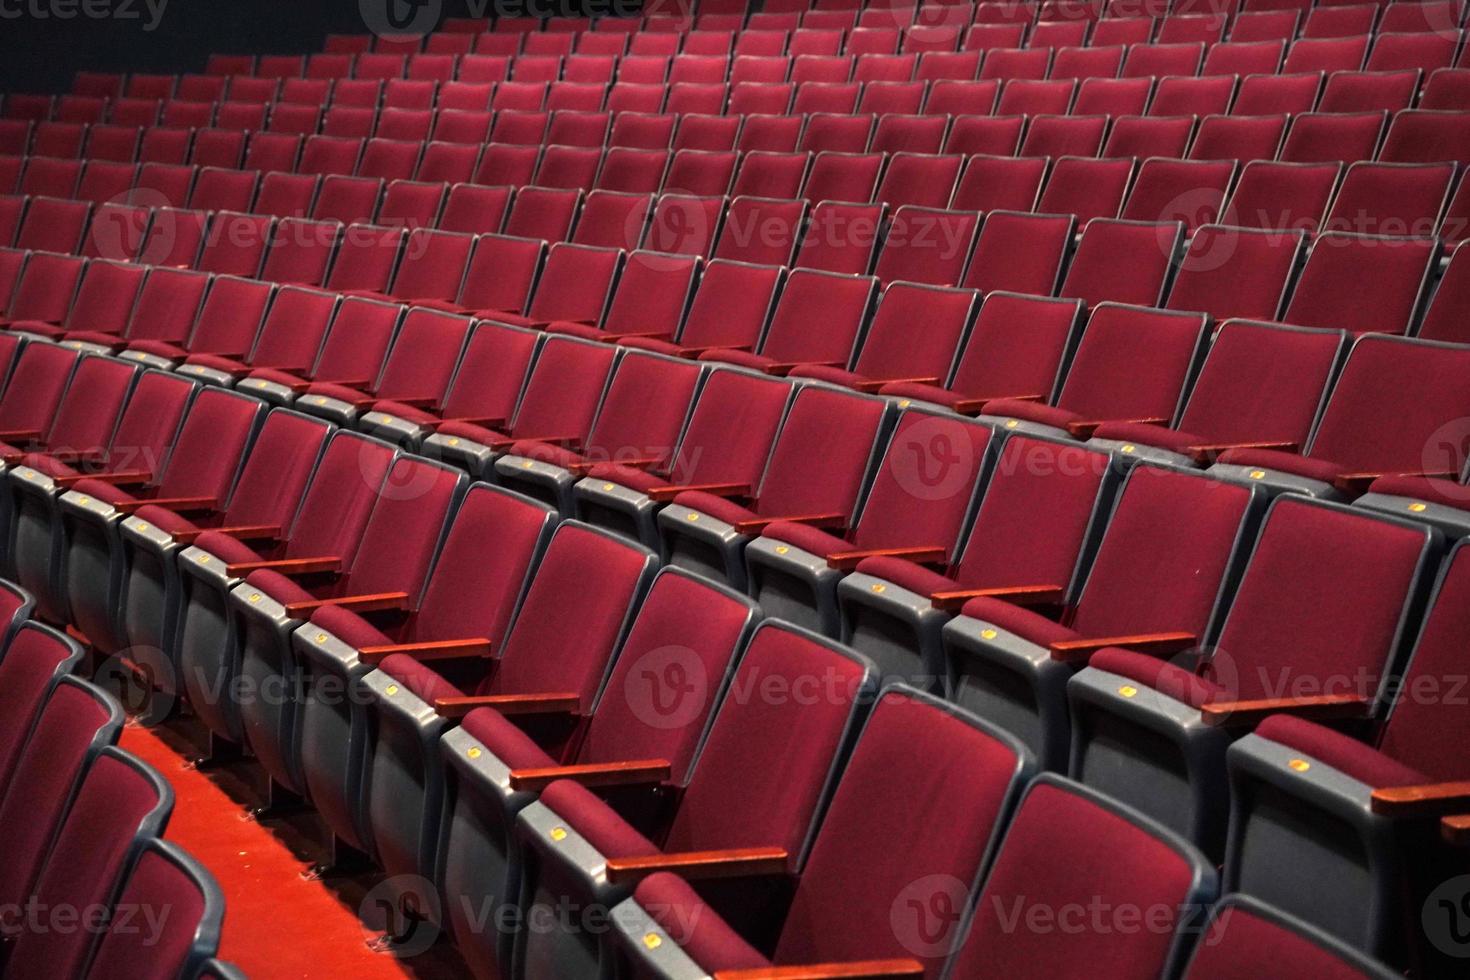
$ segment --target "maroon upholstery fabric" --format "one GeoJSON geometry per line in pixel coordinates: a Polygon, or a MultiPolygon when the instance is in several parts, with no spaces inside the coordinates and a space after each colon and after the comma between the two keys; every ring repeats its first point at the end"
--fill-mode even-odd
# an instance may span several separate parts
{"type": "Polygon", "coordinates": [[[1188,895],[1196,869],[1170,847],[1122,817],[1053,785],[1038,785],[1024,799],[978,901],[975,919],[955,964],[956,976],[1067,976],[1085,963],[1088,977],[1124,979],[1161,974],[1174,936],[1168,928],[1174,916],[1151,918],[1149,929],[1062,927],[1066,907],[1084,910],[1089,902],[1101,902],[1110,908],[1178,909],[1188,895]],[[1054,929],[1016,928],[1030,909],[1049,909],[1054,929]]]}
{"type": "Polygon", "coordinates": [[[100,978],[127,975],[143,980],[167,980],[177,975],[192,944],[204,911],[203,897],[192,882],[175,866],[154,853],[145,853],[135,867],[119,900],[119,904],[135,908],[167,908],[171,911],[159,935],[150,930],[110,930],[102,937],[87,977],[100,978]]]}
{"type": "Polygon", "coordinates": [[[361,617],[354,613],[337,606],[328,605],[320,608],[313,612],[309,620],[313,624],[321,627],[357,650],[367,646],[392,644],[393,639],[374,627],[361,617]]]}
{"type": "Polygon", "coordinates": [[[977,597],[967,601],[962,608],[962,615],[988,623],[1039,645],[1049,645],[1054,642],[1078,638],[1080,634],[1025,608],[995,598],[977,597]]]}
{"type": "Polygon", "coordinates": [[[1410,476],[1384,476],[1373,480],[1368,492],[1409,498],[1438,505],[1464,510],[1470,509],[1470,488],[1451,479],[1410,476]]]}
{"type": "Polygon", "coordinates": [[[670,873],[659,873],[650,876],[639,884],[633,895],[639,904],[680,947],[687,954],[706,971],[761,968],[769,965],[768,961],[724,922],[682,878],[670,873]]]}
{"type": "Polygon", "coordinates": [[[1141,444],[1179,452],[1183,452],[1194,446],[1207,444],[1211,441],[1191,433],[1173,430],[1157,424],[1115,421],[1104,423],[1093,432],[1094,438],[1141,444]]]}
{"type": "Polygon", "coordinates": [[[1040,403],[1012,398],[998,398],[985,403],[983,411],[986,415],[1014,418],[1065,429],[1068,424],[1081,419],[1078,413],[1040,403]]]}
{"type": "Polygon", "coordinates": [[[762,532],[762,537],[770,537],[795,546],[814,555],[824,557],[833,553],[851,549],[851,545],[843,539],[806,524],[782,521],[776,521],[766,526],[762,532]]]}
{"type": "Polygon", "coordinates": [[[1319,481],[1330,483],[1347,471],[1342,465],[1323,459],[1317,459],[1281,451],[1262,449],[1230,449],[1220,455],[1218,461],[1225,464],[1281,471],[1319,481]]]}
{"type": "Polygon", "coordinates": [[[1410,767],[1401,764],[1357,740],[1310,721],[1283,714],[1267,717],[1256,729],[1257,735],[1309,756],[1373,788],[1379,788],[1427,783],[1435,781],[1410,767]]]}
{"type": "Polygon", "coordinates": [[[558,762],[551,757],[517,725],[494,709],[479,708],[470,712],[464,717],[461,727],[495,756],[511,768],[533,768],[554,766],[558,762]]]}
{"type": "Polygon", "coordinates": [[[1089,658],[1088,665],[1107,672],[1120,675],[1196,708],[1202,707],[1221,693],[1220,688],[1188,671],[1151,655],[1109,646],[1098,651],[1089,658]]]}
{"type": "Polygon", "coordinates": [[[194,546],[226,563],[257,561],[263,559],[250,546],[227,534],[213,531],[204,531],[194,540],[194,546]]]}
{"type": "Polygon", "coordinates": [[[658,848],[635,830],[606,803],[590,790],[570,780],[559,780],[547,786],[539,800],[566,822],[572,825],[600,853],[609,857],[625,857],[658,854],[658,848]]]}

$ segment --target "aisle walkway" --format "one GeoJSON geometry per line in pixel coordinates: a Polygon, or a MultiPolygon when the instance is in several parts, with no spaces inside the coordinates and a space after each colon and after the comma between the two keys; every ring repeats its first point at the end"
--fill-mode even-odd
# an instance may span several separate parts
{"type": "Polygon", "coordinates": [[[300,874],[318,854],[309,837],[287,821],[261,823],[240,818],[253,796],[247,781],[252,766],[249,762],[205,772],[185,767],[185,758],[194,751],[186,739],[167,728],[147,729],[131,724],[124,732],[121,745],[156,767],[172,785],[178,799],[166,836],[184,846],[210,868],[226,894],[227,907],[220,957],[235,963],[253,980],[296,978],[430,978],[465,974],[451,949],[440,946],[407,962],[370,950],[356,911],[372,878],[351,878],[326,884],[303,879],[300,874]]]}

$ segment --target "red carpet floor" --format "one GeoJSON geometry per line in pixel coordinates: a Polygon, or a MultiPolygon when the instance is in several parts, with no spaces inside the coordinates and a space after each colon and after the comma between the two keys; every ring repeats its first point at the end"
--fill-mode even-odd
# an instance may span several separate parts
{"type": "Polygon", "coordinates": [[[166,835],[186,848],[211,869],[226,894],[227,908],[220,954],[254,978],[422,978],[463,976],[466,972],[451,947],[441,944],[407,961],[370,950],[356,908],[376,879],[366,875],[325,882],[304,880],[300,873],[323,853],[310,831],[313,818],[308,813],[293,821],[271,820],[264,822],[242,819],[247,807],[259,799],[252,785],[256,767],[245,761],[204,772],[187,767],[184,760],[195,751],[188,739],[168,727],[149,729],[130,724],[121,744],[156,767],[172,785],[178,799],[166,835]]]}

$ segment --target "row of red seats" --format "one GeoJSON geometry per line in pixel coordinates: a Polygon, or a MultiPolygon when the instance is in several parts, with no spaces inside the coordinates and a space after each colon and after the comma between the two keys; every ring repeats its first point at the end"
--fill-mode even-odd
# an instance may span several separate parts
{"type": "MultiPolygon", "coordinates": [[[[437,797],[437,783],[431,780],[426,790],[417,790],[391,776],[400,765],[405,771],[418,771],[417,766],[441,765],[434,744],[468,711],[480,711],[477,719],[466,717],[464,731],[501,760],[507,751],[499,734],[492,736],[484,726],[492,704],[508,711],[520,698],[554,711],[546,691],[572,691],[554,697],[581,706],[617,648],[618,623],[632,615],[599,616],[605,602],[625,608],[641,589],[634,584],[638,579],[647,579],[653,555],[576,526],[566,525],[551,539],[491,681],[448,681],[435,678],[434,668],[451,670],[456,659],[485,672],[483,657],[469,647],[483,647],[505,631],[505,604],[484,603],[482,616],[500,615],[500,626],[478,623],[468,626],[452,617],[452,610],[460,607],[468,577],[473,577],[477,591],[520,595],[521,583],[548,528],[546,512],[532,507],[520,519],[518,536],[505,523],[507,506],[528,510],[524,498],[496,497],[490,490],[471,491],[446,538],[442,529],[449,519],[464,479],[410,456],[394,460],[386,447],[372,450],[372,473],[392,471],[387,485],[414,485],[419,491],[412,495],[384,492],[370,509],[348,508],[359,515],[356,531],[336,529],[307,517],[316,511],[309,500],[341,509],[350,498],[375,493],[373,481],[363,481],[369,445],[349,440],[321,459],[337,475],[319,485],[312,479],[307,503],[295,525],[303,537],[295,554],[332,555],[272,562],[255,558],[248,548],[221,551],[229,534],[207,534],[169,517],[166,508],[170,505],[184,510],[220,506],[225,490],[174,497],[170,488],[184,487],[191,481],[187,474],[203,489],[224,480],[227,487],[254,426],[260,423],[259,409],[226,393],[201,394],[190,409],[173,456],[179,461],[164,465],[159,493],[165,506],[148,505],[148,497],[120,494],[98,481],[74,482],[58,470],[55,474],[66,479],[57,489],[48,492],[74,496],[66,511],[70,520],[87,522],[116,519],[107,516],[112,509],[132,515],[124,524],[144,526],[132,537],[147,538],[150,528],[165,528],[169,540],[179,539],[169,548],[185,562],[198,561],[199,554],[216,557],[230,566],[230,575],[210,588],[228,587],[241,574],[245,580],[228,603],[245,618],[241,644],[247,675],[260,678],[283,669],[273,647],[299,650],[314,675],[336,672],[345,661],[351,676],[359,679],[372,694],[368,702],[354,700],[349,706],[326,699],[308,700],[304,705],[247,700],[239,708],[250,722],[251,744],[266,767],[281,784],[305,788],[342,838],[368,846],[395,873],[409,873],[406,868],[431,873],[440,849],[474,846],[474,839],[436,838],[437,821],[426,817],[447,805],[437,797]],[[353,767],[337,764],[337,752],[346,750],[337,738],[306,737],[301,760],[293,762],[293,750],[273,742],[284,717],[299,714],[300,722],[320,736],[335,729],[339,719],[373,714],[379,719],[373,728],[382,732],[376,751],[389,752],[389,746],[399,746],[391,758],[368,769],[381,774],[369,787],[356,783],[353,767]],[[343,614],[351,609],[380,609],[392,604],[411,604],[417,612],[394,645],[394,637],[352,626],[343,614]],[[288,586],[278,573],[320,573],[329,568],[341,568],[340,583],[315,592],[288,586]],[[496,585],[484,578],[485,564],[475,543],[491,537],[499,543],[506,558],[493,567],[496,585]],[[416,709],[410,717],[401,714],[386,699],[410,694],[435,710],[427,723],[416,709]],[[565,601],[566,574],[583,580],[582,569],[597,568],[599,574],[583,581],[580,601],[569,606],[565,601]],[[88,506],[87,495],[100,493],[107,502],[94,514],[79,509],[88,506]],[[541,652],[549,648],[575,653],[575,659],[548,661],[541,652]],[[286,610],[287,625],[280,625],[276,613],[262,605],[268,597],[286,610]],[[375,794],[370,818],[354,792],[375,794]],[[528,673],[523,666],[519,650],[534,654],[537,667],[528,673]],[[344,551],[341,533],[361,534],[361,542],[344,551]],[[338,647],[349,646],[349,658],[364,650],[370,655],[364,659],[342,661],[338,647]],[[558,630],[569,630],[581,637],[579,642],[560,642],[558,630]],[[338,535],[336,543],[308,542],[306,536],[338,535]],[[442,540],[444,553],[437,562],[432,559],[442,540]],[[425,745],[408,756],[402,754],[412,745],[425,745]],[[184,446],[200,446],[202,452],[182,452],[184,446]],[[600,633],[581,632],[601,622],[600,633]],[[414,731],[415,726],[429,725],[426,733],[414,731]],[[466,629],[480,638],[462,638],[466,629]],[[423,605],[416,604],[414,595],[423,595],[423,605]],[[579,682],[586,693],[574,693],[579,682]],[[399,730],[408,741],[392,733],[399,730]]],[[[836,540],[840,552],[827,555],[833,569],[851,569],[852,563],[885,560],[893,563],[900,553],[918,559],[933,547],[921,547],[895,552],[884,548],[886,557],[853,550],[842,541],[813,530],[815,534],[790,538],[779,519],[796,509],[806,521],[817,515],[805,508],[821,507],[833,494],[853,508],[859,492],[851,485],[837,480],[842,471],[862,478],[883,402],[874,402],[871,408],[863,408],[861,395],[841,395],[821,387],[803,387],[787,409],[792,393],[781,381],[760,382],[746,374],[727,371],[710,377],[700,394],[678,449],[668,458],[670,473],[684,473],[680,459],[696,469],[690,473],[702,491],[679,493],[680,487],[667,488],[661,480],[635,484],[640,495],[658,501],[673,499],[667,520],[658,522],[662,535],[693,523],[684,516],[691,507],[711,507],[710,494],[737,492],[743,486],[749,495],[770,501],[755,513],[747,533],[757,533],[749,548],[756,549],[758,541],[783,542],[776,554],[785,556],[793,547],[810,549],[814,540],[836,540]],[[733,454],[766,471],[756,495],[754,483],[700,479],[730,469],[733,454]],[[762,431],[729,428],[734,403],[745,405],[747,414],[760,405],[768,421],[762,431]],[[767,465],[763,441],[775,440],[776,447],[767,465]],[[821,466],[821,476],[814,481],[806,472],[813,466],[821,466]],[[823,453],[813,453],[813,444],[827,447],[823,453]],[[833,441],[839,431],[851,437],[833,441]],[[834,461],[844,459],[847,465],[839,466],[834,461]]],[[[1392,654],[1391,638],[1405,635],[1408,628],[1391,615],[1378,615],[1412,603],[1412,594],[1433,576],[1425,560],[1435,558],[1435,539],[1427,532],[1394,521],[1371,518],[1367,512],[1306,503],[1277,504],[1262,533],[1231,611],[1230,627],[1244,636],[1261,617],[1270,616],[1273,599],[1284,591],[1291,596],[1312,588],[1311,579],[1302,580],[1296,568],[1314,568],[1320,575],[1351,562],[1354,567],[1374,570],[1373,576],[1362,576],[1352,589],[1326,610],[1321,604],[1291,603],[1298,612],[1296,623],[1284,627],[1279,617],[1272,620],[1271,634],[1282,641],[1268,646],[1226,646],[1230,651],[1252,652],[1268,665],[1274,656],[1284,656],[1305,671],[1312,662],[1307,642],[1328,644],[1337,658],[1336,667],[1344,668],[1333,634],[1313,627],[1310,621],[1337,622],[1336,615],[1361,624],[1363,662],[1369,664],[1392,654]],[[1284,549],[1298,563],[1283,572],[1275,555],[1284,549]],[[1421,568],[1417,576],[1410,576],[1406,586],[1398,572],[1400,564],[1421,568]]],[[[1250,491],[1202,478],[1144,466],[1135,471],[1114,512],[1097,559],[1098,569],[1087,579],[1087,590],[1076,601],[1075,615],[1069,619],[1083,638],[1122,635],[1110,632],[1109,616],[1129,616],[1132,607],[1116,603],[1116,596],[1135,594],[1145,573],[1149,595],[1169,594],[1172,601],[1155,606],[1173,630],[1150,642],[1188,643],[1191,637],[1177,625],[1216,600],[1215,583],[1195,575],[1174,575],[1175,565],[1159,561],[1164,554],[1198,570],[1198,561],[1191,557],[1223,548],[1211,560],[1212,575],[1223,579],[1230,551],[1250,539],[1237,530],[1258,510],[1250,491]],[[1153,548],[1159,544],[1157,527],[1177,528],[1177,548],[1153,548]],[[1136,538],[1134,511],[1141,509],[1142,527],[1152,529],[1146,539],[1136,538]],[[1203,534],[1200,515],[1211,514],[1212,534],[1203,534]],[[1084,608],[1104,614],[1089,616],[1083,625],[1084,608]],[[1179,520],[1164,518],[1163,509],[1179,515],[1179,520]],[[1125,564],[1112,565],[1112,555],[1125,564]]],[[[1085,511],[1104,507],[1109,496],[1100,491],[1105,482],[1117,488],[1116,475],[1104,455],[1046,440],[1013,434],[1001,451],[1021,455],[1009,463],[1002,457],[993,469],[992,481],[1003,481],[1015,491],[1002,494],[995,488],[987,493],[978,520],[996,533],[1015,527],[1063,527],[1057,507],[1085,511]],[[1063,465],[1063,455],[1082,453],[1081,466],[1075,458],[1063,465]],[[1052,465],[1028,465],[1049,457],[1052,465]]],[[[280,510],[302,492],[283,494],[281,445],[292,445],[302,439],[301,423],[291,421],[292,416],[273,413],[252,450],[240,486],[249,492],[231,494],[226,524],[244,536],[267,536],[284,528],[280,510]],[[244,514],[253,505],[258,513],[261,507],[277,511],[275,525],[267,519],[252,525],[244,514]]],[[[641,653],[668,643],[666,636],[680,639],[687,646],[692,637],[708,635],[698,630],[691,632],[689,623],[726,623],[738,632],[749,614],[737,615],[734,620],[709,615],[710,606],[692,598],[690,590],[711,590],[697,580],[667,574],[654,584],[645,628],[662,621],[670,632],[659,632],[644,646],[644,633],[636,627],[633,635],[639,637],[627,651],[638,651],[626,661],[629,670],[642,665],[641,653]],[[687,615],[670,621],[653,613],[666,608],[682,610],[687,615]]],[[[1296,882],[1280,869],[1294,866],[1271,861],[1267,852],[1262,857],[1283,881],[1275,896],[1320,925],[1360,946],[1384,953],[1393,950],[1390,910],[1374,909],[1369,903],[1350,911],[1313,912],[1301,895],[1310,889],[1310,876],[1296,882]]],[[[1047,535],[1045,549],[1034,535],[1006,552],[979,523],[971,533],[964,554],[984,563],[974,567],[994,569],[992,573],[1019,575],[1034,595],[1037,582],[1054,580],[1037,561],[1052,556],[1064,559],[1067,549],[1081,555],[1081,528],[1089,522],[1077,523],[1077,536],[1047,535]]],[[[556,337],[547,341],[535,359],[536,372],[559,381],[564,399],[572,390],[591,392],[591,402],[577,398],[590,411],[604,383],[599,380],[613,367],[610,348],[556,337]]],[[[115,576],[91,574],[64,577],[73,585],[72,620],[85,628],[89,636],[105,637],[107,610],[125,608],[114,596],[100,604],[94,595],[97,584],[116,580],[115,576]]],[[[649,386],[658,375],[640,374],[640,371],[695,371],[695,366],[663,361],[668,369],[658,369],[659,358],[627,354],[618,362],[617,373],[628,375],[619,390],[626,390],[629,398],[646,400],[650,390],[668,391],[675,398],[688,398],[694,384],[649,386]]],[[[1361,341],[1353,356],[1363,351],[1362,368],[1347,368],[1340,384],[1363,378],[1365,389],[1383,390],[1368,377],[1380,378],[1388,365],[1402,357],[1429,356],[1432,349],[1406,345],[1402,341],[1361,341]],[[1369,367],[1375,348],[1390,360],[1369,367]]],[[[944,596],[934,595],[935,604],[970,600],[946,634],[982,629],[995,633],[985,622],[1002,622],[1007,630],[1021,630],[1018,619],[995,620],[1005,603],[960,589],[944,587],[944,596]]],[[[1221,827],[1223,812],[1217,799],[1201,809],[1181,814],[1130,793],[1126,778],[1108,788],[1199,841],[1201,826],[1221,827]]],[[[905,484],[901,469],[881,468],[896,506],[874,509],[873,501],[856,521],[859,535],[870,520],[914,520],[915,491],[905,484]]],[[[688,801],[703,798],[703,791],[693,787],[722,786],[749,796],[749,784],[725,779],[702,775],[722,771],[719,763],[704,771],[707,761],[720,756],[709,748],[694,766],[688,801]]],[[[912,410],[898,424],[899,433],[889,451],[896,459],[907,454],[907,446],[928,444],[924,440],[935,433],[922,427],[932,417],[912,410]]],[[[1097,672],[1122,671],[1122,678],[1143,682],[1123,650],[1098,652],[1092,672],[1084,671],[1077,686],[1080,690],[1097,672]]],[[[494,863],[451,860],[451,874],[469,875],[478,891],[497,895],[494,863]]],[[[1249,680],[1237,689],[1226,684],[1195,708],[1207,703],[1215,715],[1238,716],[1233,724],[1255,719],[1220,695],[1249,696],[1249,680]]],[[[1065,656],[1056,659],[1072,664],[1073,672],[1085,663],[1087,654],[1113,641],[1042,639],[1065,656]]],[[[947,512],[951,521],[962,521],[973,491],[956,489],[953,494],[918,498],[932,501],[926,510],[947,512]]],[[[982,688],[978,683],[959,690],[958,697],[998,724],[1016,731],[1003,711],[987,710],[982,688]]],[[[504,938],[477,932],[462,921],[454,923],[461,943],[478,945],[477,956],[495,956],[497,941],[504,938]]],[[[714,700],[701,705],[704,713],[677,730],[690,744],[713,713],[717,730],[729,723],[716,713],[714,700]]],[[[952,450],[983,451],[983,433],[990,430],[970,425],[971,433],[950,432],[952,450]]],[[[592,466],[577,495],[583,490],[618,476],[628,480],[627,466],[592,466]]],[[[1227,864],[1227,879],[1250,880],[1257,858],[1252,850],[1227,864]]],[[[511,451],[505,470],[520,469],[519,461],[532,461],[541,454],[523,443],[502,444],[500,452],[511,451]]],[[[68,560],[94,570],[93,548],[82,534],[71,539],[76,542],[68,560]]],[[[794,665],[808,662],[788,643],[773,653],[798,678],[808,673],[794,665]]],[[[878,669],[885,675],[915,670],[893,659],[893,650],[883,647],[878,669]]],[[[1136,646],[1153,634],[1146,631],[1150,624],[1124,617],[1122,624],[1136,646]]],[[[582,808],[558,814],[558,826],[575,828],[579,834],[586,825],[582,808]]],[[[293,454],[300,459],[317,459],[325,428],[306,437],[311,444],[293,454]]],[[[1023,736],[1033,752],[1067,742],[1057,743],[1050,732],[1051,698],[1042,703],[1047,705],[1048,737],[1039,743],[1034,736],[1023,736]]],[[[28,347],[22,357],[33,360],[31,370],[24,370],[15,377],[34,385],[39,362],[28,347]]],[[[774,726],[764,713],[752,731],[790,732],[790,722],[774,726]]],[[[739,740],[742,771],[749,771],[751,743],[744,733],[739,740]]],[[[433,436],[444,446],[471,429],[460,427],[433,436]]],[[[1160,685],[1161,695],[1175,695],[1173,674],[1153,681],[1160,685]]],[[[983,470],[973,456],[965,471],[977,487],[983,470]]],[[[665,429],[665,438],[677,432],[681,414],[677,401],[669,406],[675,429],[665,429]]],[[[371,426],[378,410],[355,409],[356,419],[371,426]]],[[[78,388],[96,414],[95,384],[78,388]]],[[[630,734],[645,730],[646,722],[638,717],[624,719],[630,734]]],[[[766,663],[764,654],[748,653],[742,670],[766,663]]],[[[1427,779],[1411,770],[1395,770],[1394,777],[1412,781],[1427,779]]],[[[1432,712],[1425,724],[1442,726],[1448,719],[1444,711],[1432,712]]],[[[862,586],[875,566],[859,567],[853,583],[862,586]]],[[[208,641],[199,643],[195,655],[227,648],[208,641]]],[[[1419,667],[1432,677],[1435,659],[1426,654],[1419,667]]],[[[310,471],[294,470],[293,485],[304,486],[310,471]]],[[[1286,738],[1284,722],[1262,731],[1286,738]]],[[[549,456],[553,470],[570,462],[563,456],[549,456]]],[[[958,560],[962,584],[973,573],[963,570],[970,558],[958,560]]],[[[1445,615],[1456,615],[1457,604],[1448,598],[1443,607],[1445,615]]],[[[714,519],[731,516],[728,509],[703,512],[714,519]]],[[[652,434],[649,430],[624,430],[636,440],[652,434]]],[[[1329,343],[1325,349],[1330,361],[1341,342],[1329,343]]],[[[1416,712],[1405,712],[1404,730],[1408,732],[1416,712]]],[[[544,937],[517,936],[516,941],[548,942],[544,937]]],[[[970,659],[963,675],[980,677],[970,659]]],[[[1421,754],[1414,757],[1419,765],[1428,766],[1431,757],[1421,754]]],[[[25,405],[30,399],[15,395],[5,401],[25,405]]],[[[297,404],[309,409],[315,401],[309,394],[297,404]]],[[[786,626],[763,627],[799,637],[786,626]]],[[[554,793],[543,802],[554,805],[564,794],[554,793]]],[[[916,665],[921,677],[930,676],[922,660],[916,665]]],[[[912,576],[898,580],[904,589],[912,587],[912,576]]],[[[404,349],[422,351],[422,344],[406,344],[404,349]]],[[[549,781],[563,775],[555,771],[541,778],[549,781]]],[[[779,586],[776,593],[792,594],[789,586],[779,586]]],[[[96,371],[115,361],[98,360],[96,371]]],[[[461,786],[460,792],[481,792],[478,788],[461,786]]],[[[1355,750],[1359,755],[1372,754],[1359,744],[1355,750]]],[[[768,844],[781,841],[780,835],[763,839],[768,844]]],[[[742,817],[739,825],[761,828],[742,817]]],[[[653,421],[638,412],[626,417],[653,421]]],[[[529,768],[514,759],[508,760],[520,770],[529,768]]],[[[995,588],[983,588],[983,594],[997,596],[995,588]]],[[[46,344],[35,347],[36,356],[47,350],[46,344]]],[[[861,591],[882,595],[883,590],[862,588],[861,591]]],[[[34,553],[15,556],[28,563],[34,553]]],[[[850,637],[861,648],[861,637],[855,633],[850,637]]],[[[810,706],[786,702],[793,710],[810,706]]],[[[684,554],[676,545],[671,545],[674,556],[684,554]]],[[[1063,586],[1047,586],[1055,596],[1063,586]]],[[[520,785],[522,791],[545,783],[520,785]]],[[[758,698],[750,706],[772,703],[758,698]]],[[[727,644],[733,657],[738,643],[727,644]]],[[[211,712],[222,706],[217,702],[209,703],[211,712]]],[[[195,643],[213,634],[195,635],[195,643]]],[[[843,712],[843,701],[830,706],[843,712]]],[[[615,712],[616,702],[608,702],[608,710],[615,712]]],[[[790,752],[789,738],[780,738],[790,752]]],[[[323,690],[319,684],[302,689],[323,690]]],[[[845,683],[837,689],[852,692],[845,683]]],[[[1106,781],[1108,772],[1094,778],[1106,781]]],[[[583,758],[597,761],[597,753],[583,758]]],[[[523,401],[521,413],[531,407],[523,401]]],[[[669,733],[667,724],[656,727],[669,733]]],[[[1219,657],[1209,663],[1218,668],[1219,657]]],[[[626,886],[637,878],[622,880],[626,886]]],[[[25,469],[17,470],[26,481],[25,469]]]]}

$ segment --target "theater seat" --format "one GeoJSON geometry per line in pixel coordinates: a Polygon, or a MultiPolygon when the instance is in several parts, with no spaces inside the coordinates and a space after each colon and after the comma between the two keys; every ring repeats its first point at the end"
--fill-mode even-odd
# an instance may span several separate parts
{"type": "Polygon", "coordinates": [[[466,910],[482,903],[491,908],[515,902],[522,861],[514,835],[515,817],[551,782],[572,777],[594,788],[604,779],[623,779],[623,795],[688,784],[699,746],[720,703],[714,692],[724,689],[758,617],[749,600],[681,571],[666,568],[657,577],[629,629],[602,697],[586,723],[586,737],[563,750],[538,744],[535,721],[489,708],[476,708],[465,716],[460,727],[446,731],[431,765],[444,767],[447,779],[445,835],[441,839],[437,866],[450,901],[447,922],[474,969],[486,972],[509,945],[511,934],[484,934],[466,910]],[[649,669],[673,662],[704,677],[709,685],[701,695],[677,694],[670,707],[667,689],[650,687],[649,669]]]}
{"type": "MultiPolygon", "coordinates": [[[[957,909],[968,884],[989,861],[1004,831],[1007,811],[1034,764],[1021,747],[976,718],[904,687],[885,692],[860,736],[797,883],[789,912],[758,915],[756,921],[780,923],[770,964],[819,970],[854,961],[899,960],[916,975],[937,976],[960,927],[958,917],[944,924],[922,921],[916,930],[905,913],[889,922],[892,909],[933,900],[941,890],[957,909]],[[962,848],[922,841],[923,816],[942,809],[973,829],[962,848]],[[918,799],[886,790],[898,769],[914,773],[929,789],[918,799]],[[858,863],[853,856],[876,836],[901,844],[858,863]],[[980,780],[963,780],[945,776],[965,764],[986,775],[980,780]]],[[[696,969],[707,972],[765,967],[767,959],[712,909],[688,881],[701,882],[702,875],[670,854],[616,862],[639,870],[632,896],[612,911],[620,954],[633,962],[635,975],[696,969]],[[691,929],[676,925],[685,914],[691,929]]]]}
{"type": "MultiPolygon", "coordinates": [[[[797,705],[793,699],[725,699],[678,804],[654,829],[657,845],[589,791],[571,779],[554,782],[517,816],[517,838],[521,848],[523,908],[529,915],[560,901],[595,902],[609,908],[628,896],[642,871],[614,881],[598,872],[609,860],[651,862],[650,870],[667,870],[652,859],[681,852],[757,848],[764,859],[753,868],[765,874],[733,885],[732,897],[754,909],[769,908],[781,882],[770,874],[799,873],[816,850],[810,843],[821,801],[831,790],[839,758],[846,752],[856,725],[860,702],[873,697],[871,668],[865,661],[792,627],[766,621],[753,634],[732,684],[750,683],[754,678],[830,677],[833,695],[815,704],[797,705]],[[588,848],[579,853],[552,840],[553,827],[588,848]]],[[[521,929],[515,937],[511,962],[534,975],[582,975],[601,964],[610,967],[610,949],[585,931],[554,927],[546,930],[521,929]]],[[[1012,761],[1001,769],[1009,780],[1012,761]]],[[[974,853],[983,851],[984,843],[974,843],[974,853]]]]}
{"type": "Polygon", "coordinates": [[[1183,975],[1186,980],[1226,980],[1231,977],[1257,975],[1277,969],[1335,980],[1386,980],[1399,975],[1304,921],[1245,894],[1226,895],[1213,909],[1208,927],[1203,931],[1183,975]]]}

